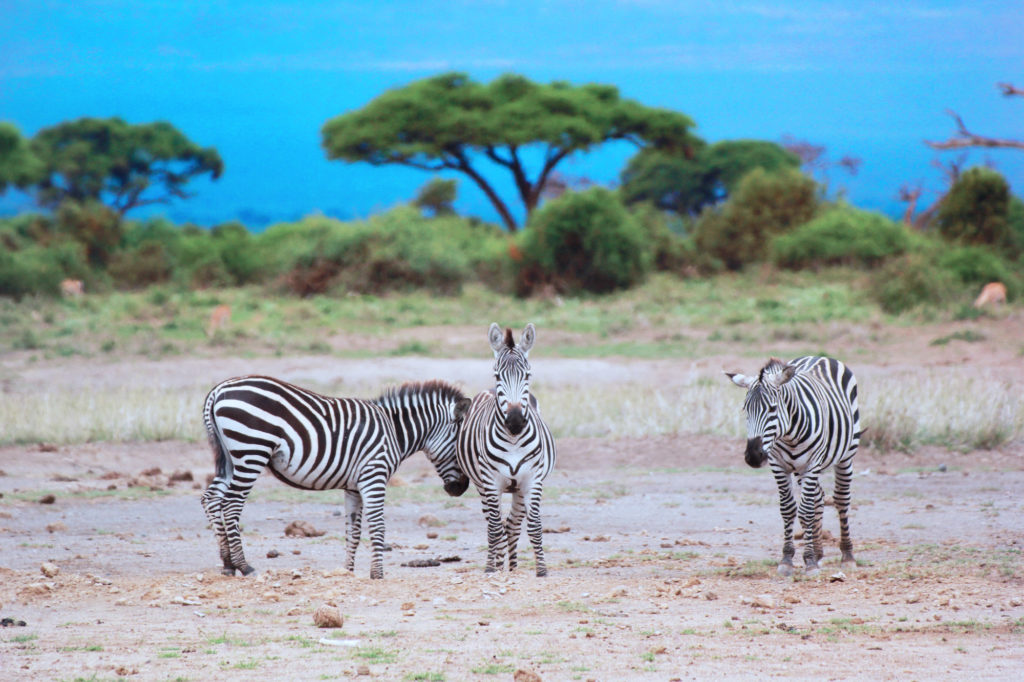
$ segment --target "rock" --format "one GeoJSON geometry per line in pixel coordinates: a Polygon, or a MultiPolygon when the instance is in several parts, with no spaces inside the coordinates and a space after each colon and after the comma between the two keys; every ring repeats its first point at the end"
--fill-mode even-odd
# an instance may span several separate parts
{"type": "Polygon", "coordinates": [[[429,545],[421,543],[413,546],[413,549],[418,550],[425,550],[429,548],[429,545]]]}
{"type": "Polygon", "coordinates": [[[418,523],[420,526],[435,527],[441,527],[446,524],[433,514],[424,514],[418,519],[418,523]]]}
{"type": "Polygon", "coordinates": [[[302,613],[302,609],[296,606],[289,609],[286,613],[287,616],[296,616],[302,613]]]}
{"type": "Polygon", "coordinates": [[[24,596],[42,596],[50,594],[52,590],[51,584],[45,583],[38,582],[34,583],[30,583],[19,591],[19,595],[24,596]]]}
{"type": "Polygon", "coordinates": [[[621,585],[612,589],[608,596],[610,598],[616,598],[623,597],[628,595],[628,591],[626,587],[621,585]]]}
{"type": "Polygon", "coordinates": [[[840,571],[830,576],[829,581],[833,583],[836,582],[845,582],[846,578],[845,574],[841,571],[840,571]]]}
{"type": "Polygon", "coordinates": [[[542,682],[542,678],[536,673],[522,669],[517,669],[514,674],[513,678],[513,682],[542,682]]]}
{"type": "Polygon", "coordinates": [[[703,594],[704,598],[709,601],[716,600],[718,599],[718,595],[712,591],[705,591],[703,594]]]}
{"type": "Polygon", "coordinates": [[[140,476],[147,476],[151,477],[154,476],[158,476],[162,474],[162,470],[158,467],[154,467],[147,469],[140,472],[140,476]]]}
{"type": "Polygon", "coordinates": [[[792,594],[788,594],[783,597],[783,601],[790,604],[794,604],[801,603],[800,598],[792,594]]]}
{"type": "Polygon", "coordinates": [[[610,537],[606,535],[598,535],[594,536],[584,536],[584,541],[601,542],[606,542],[610,541],[610,537]]]}
{"type": "Polygon", "coordinates": [[[62,521],[57,521],[46,525],[46,529],[49,533],[62,532],[67,530],[66,526],[62,521]]]}
{"type": "Polygon", "coordinates": [[[571,531],[570,527],[566,525],[563,525],[556,528],[543,528],[542,533],[552,533],[556,534],[561,533],[566,533],[571,531]]]}
{"type": "Polygon", "coordinates": [[[428,539],[437,539],[439,535],[436,531],[431,531],[426,533],[427,540],[428,539]]]}
{"type": "Polygon", "coordinates": [[[314,624],[318,627],[323,628],[342,628],[344,621],[342,615],[337,607],[324,604],[317,608],[313,615],[314,624]]]}
{"type": "Polygon", "coordinates": [[[280,596],[276,592],[268,590],[262,594],[262,599],[266,601],[271,601],[276,602],[280,601],[280,596]]]}
{"type": "Polygon", "coordinates": [[[437,560],[442,563],[461,562],[461,557],[457,555],[449,555],[451,556],[439,557],[437,560]]]}
{"type": "Polygon", "coordinates": [[[302,520],[296,520],[287,525],[284,532],[285,536],[290,537],[317,537],[325,535],[326,531],[319,531],[311,524],[302,520]]]}
{"type": "Polygon", "coordinates": [[[1024,602],[1019,598],[1011,598],[1008,603],[1010,607],[1017,607],[1021,606],[1024,602]]]}
{"type": "Polygon", "coordinates": [[[52,563],[48,562],[41,563],[40,569],[44,576],[51,578],[57,576],[60,570],[58,566],[52,563]]]}
{"type": "Polygon", "coordinates": [[[38,503],[43,504],[54,504],[57,498],[52,494],[48,494],[38,499],[38,503]]]}
{"type": "Polygon", "coordinates": [[[776,603],[774,597],[770,594],[762,594],[754,597],[751,602],[753,606],[769,609],[775,607],[776,603]]]}
{"type": "Polygon", "coordinates": [[[920,602],[921,596],[917,593],[911,593],[906,596],[905,601],[908,604],[914,604],[920,602]]]}
{"type": "Polygon", "coordinates": [[[266,557],[269,558],[276,558],[280,556],[280,555],[279,551],[275,549],[271,549],[266,553],[266,557]]]}
{"type": "Polygon", "coordinates": [[[109,471],[99,476],[99,480],[110,480],[122,478],[127,478],[127,475],[120,472],[109,471]]]}
{"type": "Polygon", "coordinates": [[[667,653],[667,647],[663,646],[654,647],[650,649],[650,653],[656,655],[662,655],[667,653]]]}
{"type": "Polygon", "coordinates": [[[356,672],[358,676],[370,676],[370,670],[367,665],[359,665],[356,672]]]}
{"type": "Polygon", "coordinates": [[[188,470],[178,470],[169,475],[169,481],[174,482],[179,482],[192,481],[194,480],[192,472],[188,470]]]}
{"type": "Polygon", "coordinates": [[[414,602],[405,602],[400,605],[400,610],[405,611],[412,611],[416,608],[414,602]]]}

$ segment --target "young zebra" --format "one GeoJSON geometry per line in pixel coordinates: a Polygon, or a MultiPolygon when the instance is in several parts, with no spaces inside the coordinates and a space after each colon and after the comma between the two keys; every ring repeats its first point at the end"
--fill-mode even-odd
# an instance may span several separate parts
{"type": "Polygon", "coordinates": [[[834,499],[840,522],[842,562],[844,568],[855,567],[848,523],[853,458],[858,448],[861,431],[856,381],[851,370],[838,360],[824,357],[800,357],[788,363],[772,358],[755,377],[726,372],[733,383],[748,390],[744,404],[747,421],[746,463],[755,469],[768,461],[777,482],[784,528],[783,556],[777,572],[788,577],[793,571],[793,522],[796,510],[790,475],[795,473],[800,492],[799,517],[805,536],[804,562],[806,574],[817,574],[822,556],[821,535],[824,495],[818,479],[829,467],[834,467],[835,482],[834,499]]]}
{"type": "Polygon", "coordinates": [[[367,522],[373,547],[371,578],[383,578],[384,525],[383,508],[386,484],[404,459],[423,449],[452,497],[463,494],[469,481],[459,469],[455,457],[456,434],[470,402],[457,388],[443,382],[410,383],[389,390],[374,401],[323,396],[270,377],[252,376],[228,379],[212,389],[205,401],[204,421],[215,456],[216,475],[201,501],[217,537],[225,575],[233,575],[236,569],[246,576],[254,571],[244,557],[238,523],[246,497],[265,466],[283,483],[306,490],[345,489],[347,569],[353,571],[364,516],[367,522]]]}
{"type": "Polygon", "coordinates": [[[543,553],[540,505],[544,480],[555,464],[555,446],[551,433],[541,417],[538,404],[529,391],[531,371],[527,356],[535,341],[535,329],[532,323],[525,327],[518,347],[514,342],[511,329],[503,330],[493,322],[487,335],[495,356],[495,389],[478,394],[473,400],[459,434],[457,453],[459,464],[475,485],[481,497],[488,530],[488,553],[486,572],[504,569],[506,550],[509,570],[517,569],[517,546],[524,514],[527,522],[527,532],[534,548],[537,577],[547,576],[547,571],[543,553]],[[501,497],[504,492],[513,493],[512,506],[506,519],[501,519],[501,497]]]}

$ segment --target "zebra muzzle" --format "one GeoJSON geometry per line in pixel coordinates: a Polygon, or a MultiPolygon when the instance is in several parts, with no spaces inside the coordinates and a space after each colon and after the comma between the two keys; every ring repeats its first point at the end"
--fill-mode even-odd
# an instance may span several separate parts
{"type": "Polygon", "coordinates": [[[444,484],[444,489],[446,493],[453,497],[461,496],[469,487],[469,478],[463,475],[453,481],[449,481],[444,484]]]}
{"type": "Polygon", "coordinates": [[[767,454],[763,447],[761,437],[748,438],[745,454],[745,460],[748,465],[753,468],[760,468],[767,460],[767,454]]]}
{"type": "Polygon", "coordinates": [[[505,424],[509,431],[513,435],[517,435],[521,433],[526,424],[526,420],[524,412],[519,404],[513,404],[510,408],[505,418],[505,424]]]}

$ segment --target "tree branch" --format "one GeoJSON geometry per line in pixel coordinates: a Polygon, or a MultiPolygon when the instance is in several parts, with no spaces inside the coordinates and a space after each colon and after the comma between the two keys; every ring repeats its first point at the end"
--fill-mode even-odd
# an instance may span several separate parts
{"type": "Polygon", "coordinates": [[[499,213],[509,232],[517,232],[517,224],[508,207],[483,176],[474,169],[461,151],[451,152],[458,162],[458,166],[453,166],[453,169],[460,171],[472,179],[485,194],[499,213]]]}
{"type": "Polygon", "coordinates": [[[934,149],[942,150],[959,149],[974,147],[1024,149],[1024,141],[1008,139],[991,138],[974,134],[968,130],[960,116],[951,110],[947,110],[947,114],[954,118],[957,125],[957,135],[945,141],[938,142],[926,141],[926,144],[934,149]]]}
{"type": "Polygon", "coordinates": [[[1004,96],[1024,96],[1024,89],[1017,88],[1009,83],[997,83],[997,87],[1003,92],[1004,96]]]}

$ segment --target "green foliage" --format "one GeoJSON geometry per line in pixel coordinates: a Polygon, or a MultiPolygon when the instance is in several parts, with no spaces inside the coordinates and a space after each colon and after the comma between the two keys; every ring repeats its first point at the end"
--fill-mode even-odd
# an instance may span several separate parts
{"type": "Polygon", "coordinates": [[[521,257],[517,282],[517,293],[527,295],[540,286],[551,285],[563,292],[587,291],[601,293],[631,286],[641,281],[650,270],[652,255],[644,228],[625,209],[615,193],[603,188],[593,188],[583,192],[569,192],[545,205],[530,222],[530,228],[520,241],[521,257]]]}
{"type": "Polygon", "coordinates": [[[348,291],[376,293],[422,287],[441,294],[457,293],[465,281],[475,272],[486,272],[505,252],[505,239],[497,228],[454,216],[426,219],[413,208],[403,207],[361,222],[345,223],[322,217],[307,218],[299,223],[272,225],[257,243],[270,272],[283,275],[286,287],[294,293],[305,296],[325,292],[334,287],[343,287],[348,291]]]}
{"type": "Polygon", "coordinates": [[[10,186],[25,188],[37,180],[43,165],[31,150],[28,142],[21,134],[17,127],[10,123],[0,121],[0,194],[4,193],[10,186]]]}
{"type": "Polygon", "coordinates": [[[974,286],[996,281],[1001,282],[1007,287],[1009,296],[1012,298],[1020,292],[1020,278],[1013,267],[990,249],[977,246],[964,246],[947,249],[938,257],[938,266],[952,275],[961,283],[974,286]]]}
{"type": "Polygon", "coordinates": [[[1020,258],[1024,253],[1024,202],[1018,196],[1011,196],[1009,202],[1007,214],[1008,235],[1009,235],[1008,251],[1011,256],[1015,258],[1020,258]]]}
{"type": "Polygon", "coordinates": [[[940,205],[937,217],[938,230],[946,239],[966,244],[1006,246],[1012,241],[1008,219],[1010,194],[1007,182],[997,171],[983,167],[974,167],[961,174],[940,205]]]}
{"type": "Polygon", "coordinates": [[[86,270],[84,255],[80,246],[72,242],[64,241],[47,247],[32,244],[20,250],[0,249],[0,295],[19,299],[24,296],[36,294],[54,296],[59,293],[61,281],[67,277],[81,276],[86,270]]]}
{"type": "Polygon", "coordinates": [[[755,140],[720,141],[710,146],[697,148],[696,153],[685,154],[677,151],[649,148],[642,150],[631,159],[621,175],[621,189],[625,203],[652,202],[661,209],[684,215],[694,215],[704,207],[726,198],[738,185],[743,176],[756,168],[771,172],[788,168],[797,169],[801,163],[798,158],[775,143],[755,140]]]}
{"type": "Polygon", "coordinates": [[[133,208],[156,203],[169,203],[172,198],[187,198],[185,187],[193,177],[208,174],[214,179],[220,178],[224,164],[215,149],[198,147],[168,122],[134,125],[117,118],[81,118],[41,130],[32,140],[31,149],[43,165],[42,174],[36,185],[40,205],[55,207],[67,201],[79,202],[102,201],[122,215],[133,208]]]}
{"type": "Polygon", "coordinates": [[[772,240],[771,249],[775,262],[781,266],[795,269],[828,265],[852,265],[875,267],[885,258],[906,252],[910,246],[911,240],[906,228],[878,213],[860,210],[845,204],[840,204],[821,215],[787,233],[777,236],[772,240]]]}
{"type": "Polygon", "coordinates": [[[108,207],[94,200],[87,200],[82,202],[69,200],[62,203],[58,208],[55,215],[55,228],[57,232],[67,235],[84,246],[89,262],[94,266],[103,267],[110,261],[113,253],[120,244],[123,236],[123,228],[120,216],[108,207]]]}
{"type": "Polygon", "coordinates": [[[931,259],[920,253],[911,253],[894,259],[873,274],[870,291],[872,297],[884,311],[893,314],[899,314],[919,306],[947,303],[956,293],[956,283],[952,275],[944,269],[937,267],[931,259]]]}
{"type": "Polygon", "coordinates": [[[420,209],[429,211],[433,216],[450,215],[454,213],[453,204],[457,196],[457,181],[438,178],[433,178],[419,190],[412,204],[420,209]]]}
{"type": "Polygon", "coordinates": [[[696,260],[693,241],[682,234],[684,226],[679,218],[670,218],[665,212],[660,211],[651,204],[645,203],[631,207],[630,211],[632,215],[645,232],[645,239],[652,253],[654,269],[682,274],[688,272],[696,260]]]}
{"type": "Polygon", "coordinates": [[[672,110],[652,108],[621,97],[615,86],[595,84],[577,86],[561,81],[541,85],[517,74],[506,74],[487,84],[478,83],[462,73],[448,73],[414,82],[380,95],[363,108],[328,120],[322,130],[322,144],[329,158],[376,165],[399,164],[432,171],[447,169],[465,174],[481,188],[498,211],[509,231],[518,227],[506,204],[478,169],[478,153],[511,174],[528,216],[534,210],[553,168],[567,156],[610,140],[627,140],[660,148],[687,149],[697,143],[688,130],[694,125],[688,117],[672,110]],[[531,173],[525,160],[535,155],[543,159],[539,170],[531,173]]]}
{"type": "Polygon", "coordinates": [[[730,269],[737,269],[747,263],[763,260],[769,256],[768,242],[772,237],[786,232],[812,219],[818,208],[817,184],[813,180],[794,168],[771,173],[757,167],[742,179],[730,198],[719,207],[705,209],[696,224],[695,241],[699,254],[718,260],[730,269]]]}

